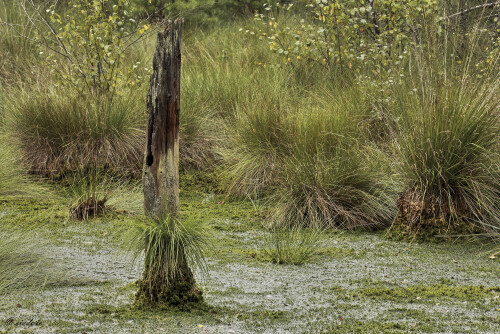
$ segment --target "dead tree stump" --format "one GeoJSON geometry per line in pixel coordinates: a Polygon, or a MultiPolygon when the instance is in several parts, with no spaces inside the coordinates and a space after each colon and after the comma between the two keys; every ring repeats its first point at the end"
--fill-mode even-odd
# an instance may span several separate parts
{"type": "MultiPolygon", "coordinates": [[[[179,133],[180,88],[182,19],[178,19],[174,22],[168,21],[165,31],[158,33],[156,50],[153,61],[153,73],[150,80],[150,86],[147,98],[147,136],[143,172],[143,186],[145,214],[160,224],[164,224],[167,219],[172,231],[178,217],[179,203],[179,133]]],[[[192,272],[188,265],[182,245],[175,245],[179,257],[176,262],[175,275],[171,275],[167,270],[148,270],[148,262],[145,262],[145,272],[139,284],[137,299],[154,304],[158,303],[170,305],[177,305],[201,300],[201,291],[197,289],[192,272]]],[[[146,258],[154,258],[154,263],[161,263],[165,261],[165,252],[160,252],[163,257],[153,254],[146,247],[146,258]]],[[[175,239],[166,234],[151,236],[156,238],[162,237],[167,245],[175,239]]]]}
{"type": "Polygon", "coordinates": [[[153,73],[150,80],[150,86],[147,98],[147,139],[143,173],[143,185],[146,214],[156,218],[163,218],[169,215],[172,219],[177,215],[179,204],[179,176],[178,172],[179,160],[179,140],[180,84],[181,54],[181,20],[176,20],[173,24],[169,21],[164,32],[158,33],[157,46],[153,61],[153,73]]]}

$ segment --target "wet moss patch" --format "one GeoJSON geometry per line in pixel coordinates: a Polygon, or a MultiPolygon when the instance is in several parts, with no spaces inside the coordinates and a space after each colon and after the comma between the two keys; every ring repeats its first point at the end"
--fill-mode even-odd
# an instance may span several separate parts
{"type": "Polygon", "coordinates": [[[292,316],[290,312],[279,310],[255,310],[255,311],[236,313],[234,317],[239,320],[251,320],[255,321],[272,320],[283,320],[292,316]]]}
{"type": "Polygon", "coordinates": [[[357,320],[350,320],[339,319],[335,325],[334,325],[323,332],[331,334],[336,333],[357,333],[361,334],[370,333],[379,333],[386,334],[405,333],[424,332],[430,328],[426,325],[420,326],[416,323],[409,323],[401,321],[399,322],[390,321],[388,322],[372,320],[372,321],[365,322],[357,320]]]}
{"type": "Polygon", "coordinates": [[[219,175],[214,171],[185,170],[179,174],[180,180],[179,180],[181,191],[187,188],[189,192],[194,192],[202,194],[213,193],[221,194],[225,192],[220,185],[220,179],[219,175]]]}
{"type": "Polygon", "coordinates": [[[353,294],[354,297],[365,297],[395,301],[405,302],[412,301],[420,301],[424,302],[430,300],[438,299],[442,300],[457,299],[461,301],[484,301],[485,299],[494,298],[497,300],[496,304],[500,305],[500,301],[499,297],[500,291],[500,286],[491,287],[479,286],[453,286],[442,284],[435,284],[430,286],[413,286],[393,288],[379,287],[368,287],[356,290],[353,294]]]}
{"type": "Polygon", "coordinates": [[[332,247],[325,247],[327,248],[322,248],[317,250],[315,253],[318,256],[320,256],[328,258],[347,258],[345,257],[354,258],[361,258],[365,256],[366,256],[366,250],[358,250],[350,248],[332,247]]]}
{"type": "Polygon", "coordinates": [[[18,225],[29,221],[31,224],[61,221],[68,218],[67,209],[64,205],[53,199],[18,198],[14,197],[11,198],[5,197],[0,199],[0,212],[5,212],[2,216],[2,223],[18,225]]]}

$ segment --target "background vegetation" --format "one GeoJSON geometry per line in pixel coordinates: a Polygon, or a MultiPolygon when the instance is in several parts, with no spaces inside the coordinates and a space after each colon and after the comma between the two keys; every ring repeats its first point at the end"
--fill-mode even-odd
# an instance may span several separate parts
{"type": "MultiPolygon", "coordinates": [[[[2,137],[12,145],[16,159],[22,160],[25,171],[56,178],[83,171],[102,170],[119,177],[133,178],[140,176],[145,118],[144,100],[155,42],[154,31],[164,19],[180,15],[187,18],[182,79],[181,168],[216,172],[219,190],[233,196],[265,200],[272,204],[269,221],[280,226],[387,227],[396,219],[406,226],[416,225],[414,219],[402,216],[402,202],[417,200],[415,216],[424,216],[427,209],[446,226],[469,223],[484,228],[497,225],[500,186],[487,180],[497,180],[499,144],[498,76],[499,34],[498,5],[447,0],[359,1],[302,0],[266,5],[261,1],[153,1],[145,5],[137,1],[109,0],[90,3],[80,1],[52,6],[39,1],[0,1],[2,60],[0,67],[2,109],[2,137]]],[[[15,168],[7,167],[9,159],[2,159],[2,169],[14,173],[15,168]]]]}

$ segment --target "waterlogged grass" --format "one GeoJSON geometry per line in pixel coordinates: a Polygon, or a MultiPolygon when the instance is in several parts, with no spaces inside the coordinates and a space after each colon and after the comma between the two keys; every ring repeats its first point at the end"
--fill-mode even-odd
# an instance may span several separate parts
{"type": "Polygon", "coordinates": [[[2,197],[0,201],[1,222],[3,230],[10,230],[12,225],[21,221],[35,226],[44,224],[39,236],[51,242],[43,252],[45,258],[57,260],[57,268],[65,269],[65,280],[48,284],[28,285],[25,289],[8,290],[0,300],[0,319],[14,318],[11,323],[0,322],[0,332],[20,331],[69,333],[94,332],[124,333],[149,332],[190,333],[320,333],[397,333],[460,332],[489,333],[500,331],[500,300],[499,296],[500,264],[497,259],[490,259],[485,248],[475,244],[458,242],[446,244],[411,244],[387,240],[383,233],[351,232],[337,233],[327,231],[323,236],[325,244],[314,252],[313,258],[300,266],[274,264],[262,258],[268,232],[263,223],[266,207],[256,202],[230,200],[208,185],[201,185],[198,180],[210,177],[187,175],[182,177],[184,186],[181,192],[182,216],[194,219],[202,217],[214,235],[206,252],[209,276],[203,279],[196,270],[195,277],[203,290],[206,304],[182,311],[167,308],[159,310],[138,307],[133,304],[137,287],[135,283],[142,275],[141,260],[134,264],[121,251],[122,236],[132,221],[141,221],[140,206],[136,203],[141,196],[140,190],[126,190],[121,201],[104,216],[83,222],[69,220],[64,198],[53,195],[44,199],[2,197]],[[29,329],[27,324],[33,318],[29,329]]]}

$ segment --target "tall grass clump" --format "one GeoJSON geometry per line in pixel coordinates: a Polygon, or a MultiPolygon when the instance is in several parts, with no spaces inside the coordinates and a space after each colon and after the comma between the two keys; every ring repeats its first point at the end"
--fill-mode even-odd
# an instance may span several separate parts
{"type": "Polygon", "coordinates": [[[235,121],[228,126],[228,145],[221,151],[226,163],[230,191],[246,195],[270,195],[276,204],[272,220],[279,226],[320,226],[351,228],[359,226],[382,226],[389,221],[393,213],[393,207],[390,203],[391,192],[385,181],[386,168],[382,168],[383,155],[364,144],[363,135],[369,112],[358,89],[352,87],[335,95],[331,92],[304,95],[300,104],[294,104],[286,100],[277,105],[261,108],[258,103],[247,109],[238,110],[235,121]]]}
{"type": "Polygon", "coordinates": [[[234,120],[226,125],[227,140],[225,145],[221,147],[220,152],[226,163],[225,181],[230,193],[251,196],[267,192],[277,184],[279,168],[282,160],[289,150],[290,136],[288,129],[288,111],[285,103],[274,105],[267,105],[265,99],[267,95],[263,95],[251,105],[246,105],[237,109],[234,120]]]}
{"type": "Polygon", "coordinates": [[[9,98],[9,110],[7,122],[14,136],[19,142],[22,148],[23,159],[31,172],[46,175],[57,176],[81,168],[95,168],[99,166],[118,173],[133,174],[140,173],[142,162],[144,119],[142,98],[133,93],[128,96],[116,96],[112,102],[107,99],[92,99],[79,95],[53,89],[27,92],[23,91],[9,98]]]}
{"type": "Polygon", "coordinates": [[[470,69],[474,60],[471,56],[462,64],[442,64],[444,58],[431,57],[432,62],[428,62],[417,53],[415,63],[416,67],[396,91],[396,112],[401,118],[395,153],[398,161],[397,169],[403,182],[403,190],[397,202],[398,208],[398,215],[391,230],[392,234],[399,237],[410,238],[449,234],[472,234],[477,226],[486,227],[491,224],[498,224],[498,217],[500,210],[500,164],[498,147],[500,135],[500,78],[498,73],[490,73],[478,79],[473,74],[470,69]]]}
{"type": "Polygon", "coordinates": [[[184,81],[186,85],[185,95],[194,100],[199,107],[211,111],[216,122],[214,129],[221,139],[216,147],[216,154],[223,162],[224,184],[233,195],[253,195],[268,190],[275,180],[275,171],[281,150],[280,143],[287,143],[281,136],[286,136],[286,119],[290,111],[296,108],[293,102],[301,98],[300,94],[294,95],[295,90],[291,85],[290,72],[264,66],[272,55],[261,44],[238,31],[238,24],[234,24],[205,36],[203,40],[195,38],[191,46],[191,51],[187,51],[184,81]]]}
{"type": "MultiPolygon", "coordinates": [[[[196,169],[201,170],[210,168],[215,164],[218,159],[216,152],[216,148],[221,139],[220,132],[220,121],[215,112],[202,101],[194,99],[188,94],[182,95],[179,130],[179,161],[181,169],[196,169]]],[[[191,77],[184,78],[181,85],[188,81],[188,85],[191,77]]]]}
{"type": "Polygon", "coordinates": [[[386,157],[372,147],[364,143],[361,134],[367,115],[362,103],[357,102],[359,92],[346,90],[343,96],[330,99],[330,108],[309,110],[298,114],[293,123],[295,136],[290,144],[290,152],[280,165],[279,186],[276,191],[277,207],[274,216],[276,223],[282,226],[317,226],[347,228],[365,227],[374,228],[386,225],[393,216],[393,206],[390,202],[392,197],[392,188],[387,181],[386,169],[382,167],[386,157]]]}
{"type": "Polygon", "coordinates": [[[196,31],[186,34],[183,61],[183,94],[201,108],[213,111],[219,116],[229,119],[233,117],[236,109],[243,105],[248,105],[265,95],[268,103],[276,104],[283,96],[287,96],[287,89],[289,85],[289,78],[286,71],[278,71],[264,66],[266,61],[272,55],[267,50],[266,46],[238,31],[239,24],[235,23],[210,32],[196,31]]]}
{"type": "Polygon", "coordinates": [[[137,294],[138,302],[144,302],[148,304],[164,304],[168,306],[184,306],[190,303],[202,301],[202,292],[196,287],[193,272],[189,269],[193,266],[200,269],[202,274],[206,272],[206,264],[204,256],[204,250],[207,245],[207,231],[201,222],[190,220],[181,221],[168,218],[156,219],[149,218],[133,227],[131,237],[131,245],[135,255],[134,260],[144,256],[144,271],[143,276],[139,283],[139,290],[137,294]]]}

